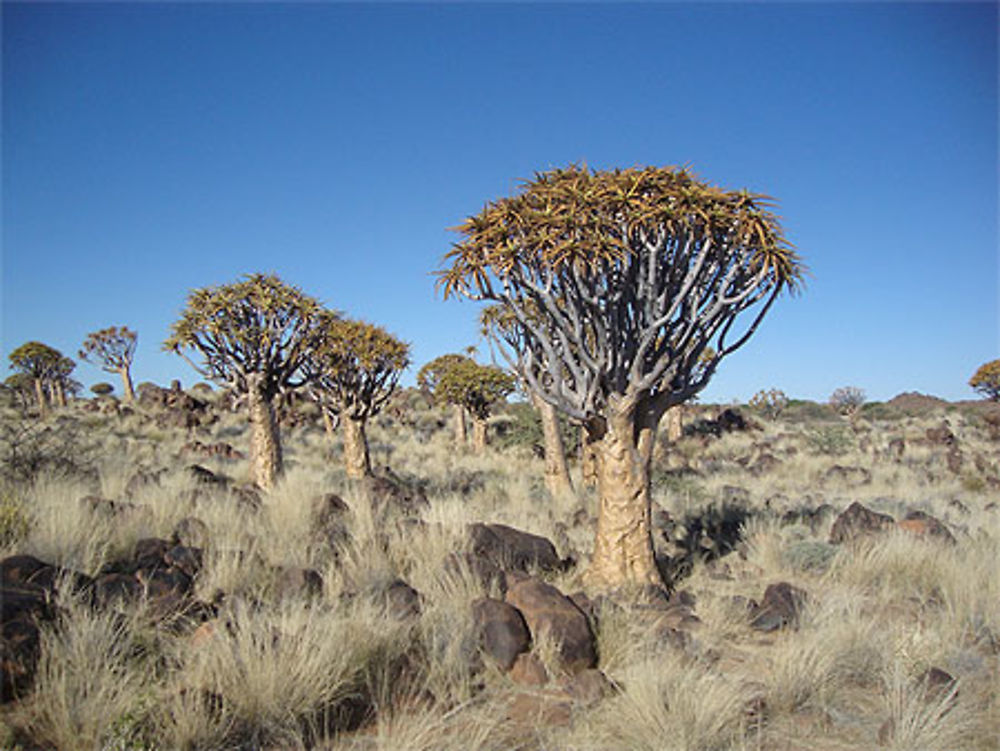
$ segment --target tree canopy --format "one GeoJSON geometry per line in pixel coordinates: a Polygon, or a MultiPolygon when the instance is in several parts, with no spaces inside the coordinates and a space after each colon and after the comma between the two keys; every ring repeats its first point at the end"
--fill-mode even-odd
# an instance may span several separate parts
{"type": "Polygon", "coordinates": [[[481,365],[469,359],[455,363],[442,372],[437,383],[436,396],[442,402],[464,406],[478,420],[488,419],[494,404],[506,398],[515,388],[515,378],[510,372],[495,366],[481,365]]]}
{"type": "Polygon", "coordinates": [[[118,327],[113,326],[88,334],[78,354],[80,359],[101,367],[104,371],[117,373],[130,368],[137,345],[138,334],[124,326],[118,327]]]}
{"type": "Polygon", "coordinates": [[[649,167],[599,172],[575,166],[539,173],[515,195],[493,201],[456,228],[462,238],[445,257],[446,267],[437,273],[444,296],[458,295],[503,303],[517,320],[514,353],[508,353],[530,388],[574,418],[586,420],[600,413],[611,394],[662,396],[666,406],[687,400],[706,385],[719,361],[747,341],[780,291],[798,288],[805,270],[787,240],[766,196],[744,191],[726,191],[701,181],[684,169],[649,167]],[[737,314],[757,307],[746,328],[733,330],[737,314]],[[700,358],[710,346],[714,354],[708,366],[699,367],[700,358]]]}
{"type": "Polygon", "coordinates": [[[979,367],[970,379],[969,384],[971,387],[986,398],[993,401],[1000,401],[1000,359],[985,363],[979,367]]]}
{"type": "Polygon", "coordinates": [[[241,393],[248,391],[250,380],[254,380],[267,398],[303,384],[301,367],[314,343],[316,335],[315,319],[321,309],[319,302],[275,276],[258,273],[246,276],[239,282],[194,290],[189,295],[180,319],[171,326],[171,335],[164,343],[164,349],[181,354],[205,378],[241,393]],[[199,350],[204,362],[199,366],[184,355],[184,348],[199,350]]]}

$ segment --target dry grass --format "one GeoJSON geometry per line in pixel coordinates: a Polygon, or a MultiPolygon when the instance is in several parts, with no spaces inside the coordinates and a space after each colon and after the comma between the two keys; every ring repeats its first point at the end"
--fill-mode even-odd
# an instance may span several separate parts
{"type": "MultiPolygon", "coordinates": [[[[488,592],[455,553],[465,549],[469,522],[501,522],[553,539],[560,554],[587,560],[593,530],[573,515],[596,513],[593,492],[551,500],[541,485],[541,462],[521,447],[481,456],[455,450],[449,428],[431,429],[444,415],[429,409],[417,416],[417,430],[380,417],[370,427],[373,461],[426,488],[429,502],[416,523],[374,515],[363,490],[344,477],[338,445],[313,426],[285,433],[288,472],[255,512],[218,490],[193,500],[185,466],[196,462],[241,483],[250,479],[246,462],[199,458],[181,451],[191,437],[247,450],[248,433],[240,415],[229,415],[197,435],[153,427],[141,412],[124,418],[86,415],[99,460],[89,477],[46,476],[3,497],[30,525],[4,542],[2,554],[23,553],[94,575],[107,562],[128,556],[140,537],[169,537],[179,520],[195,515],[208,526],[210,540],[194,594],[204,602],[226,594],[212,638],[194,647],[189,634],[156,628],[142,603],[103,615],[70,600],[58,627],[44,630],[39,676],[31,699],[0,709],[0,746],[138,749],[320,748],[325,749],[547,749],[593,751],[620,749],[876,749],[881,728],[886,749],[997,749],[1000,736],[1000,511],[988,508],[1000,455],[977,420],[948,414],[965,456],[960,473],[949,471],[944,449],[919,442],[943,414],[879,422],[860,418],[855,429],[839,420],[766,422],[761,433],[731,434],[706,444],[687,437],[662,456],[663,467],[693,466],[699,472],[655,486],[654,500],[677,517],[699,513],[739,490],[749,515],[738,549],[714,566],[698,560],[680,586],[694,594],[700,623],[683,647],[665,643],[654,617],[606,605],[597,621],[600,668],[620,690],[593,707],[574,706],[570,724],[529,729],[506,720],[503,709],[519,689],[504,676],[478,666],[470,603],[488,592]],[[952,546],[895,532],[864,545],[834,546],[827,543],[832,517],[812,526],[782,520],[783,513],[826,503],[841,511],[853,500],[899,517],[909,509],[922,509],[947,522],[959,541],[952,546]],[[807,590],[810,602],[797,627],[766,635],[751,629],[744,602],[779,580],[807,590]],[[312,538],[311,501],[331,491],[346,500],[345,542],[336,550],[312,538]],[[388,618],[377,594],[398,578],[421,593],[421,615],[405,622],[388,618]],[[132,512],[113,516],[79,503],[89,493],[121,501],[138,467],[167,470],[156,483],[131,491],[132,512]],[[278,567],[315,568],[323,577],[323,591],[314,597],[276,590],[278,567]],[[917,678],[933,666],[958,678],[956,691],[929,699],[917,678]],[[867,469],[870,480],[846,480],[830,474],[834,466],[867,469]],[[336,731],[359,705],[366,721],[358,731],[336,731]],[[748,469],[766,452],[781,463],[758,475],[748,469]],[[901,461],[885,458],[892,437],[908,441],[901,461]]],[[[565,592],[578,590],[577,570],[546,577],[565,592]]],[[[551,663],[552,644],[535,643],[535,654],[551,663]]]]}

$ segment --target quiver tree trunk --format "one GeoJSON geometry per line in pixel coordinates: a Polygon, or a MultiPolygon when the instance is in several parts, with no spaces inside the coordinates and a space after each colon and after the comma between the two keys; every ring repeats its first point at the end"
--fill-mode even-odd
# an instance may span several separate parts
{"type": "Polygon", "coordinates": [[[479,454],[485,453],[488,442],[487,427],[487,419],[476,416],[473,416],[472,425],[472,444],[474,453],[479,454]]]}
{"type": "Polygon", "coordinates": [[[133,385],[129,370],[124,368],[119,371],[122,380],[125,399],[126,402],[133,402],[135,398],[133,385]]]}
{"type": "Polygon", "coordinates": [[[38,403],[39,411],[42,416],[46,415],[48,411],[48,405],[43,380],[40,378],[35,378],[34,382],[36,399],[38,403]]]}
{"type": "Polygon", "coordinates": [[[667,433],[668,442],[674,443],[680,440],[683,436],[683,422],[684,406],[680,403],[669,408],[666,413],[667,433]]]}
{"type": "Polygon", "coordinates": [[[452,406],[453,416],[453,424],[456,446],[460,448],[465,446],[467,438],[467,434],[465,410],[464,405],[456,404],[452,406]]]}
{"type": "Polygon", "coordinates": [[[662,587],[663,583],[655,564],[651,538],[651,506],[649,472],[655,428],[637,429],[634,420],[634,408],[609,405],[606,420],[598,421],[591,425],[589,431],[597,462],[599,509],[596,537],[590,566],[585,575],[586,583],[595,589],[606,590],[624,587],[662,587]]]}
{"type": "Polygon", "coordinates": [[[545,483],[548,490],[553,496],[565,495],[573,491],[567,464],[565,450],[559,425],[556,409],[548,402],[532,394],[532,400],[540,415],[543,433],[545,462],[545,483]]]}
{"type": "Polygon", "coordinates": [[[582,483],[584,487],[593,488],[597,487],[598,483],[598,475],[596,451],[591,442],[590,434],[586,426],[581,427],[580,446],[580,452],[582,483]]]}
{"type": "Polygon", "coordinates": [[[347,476],[353,479],[361,479],[372,474],[371,469],[369,451],[366,438],[364,421],[353,419],[348,416],[342,420],[342,429],[345,467],[347,476]]]}
{"type": "Polygon", "coordinates": [[[283,467],[282,455],[278,425],[272,400],[259,389],[251,385],[247,395],[251,433],[251,460],[254,479],[257,485],[264,490],[272,489],[277,478],[281,474],[283,467]]]}
{"type": "Polygon", "coordinates": [[[328,439],[332,442],[334,438],[335,426],[329,411],[325,408],[321,408],[322,419],[324,425],[324,429],[328,439]]]}

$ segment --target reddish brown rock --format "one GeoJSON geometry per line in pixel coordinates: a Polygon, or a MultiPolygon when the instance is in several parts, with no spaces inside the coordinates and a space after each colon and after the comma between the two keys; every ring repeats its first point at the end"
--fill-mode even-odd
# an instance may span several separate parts
{"type": "Polygon", "coordinates": [[[789,626],[796,626],[808,597],[806,592],[786,582],[775,583],[766,588],[761,604],[751,614],[751,628],[762,631],[772,631],[789,626]]]}
{"type": "Polygon", "coordinates": [[[899,528],[916,536],[927,539],[935,539],[952,545],[956,544],[956,539],[944,524],[934,517],[920,511],[911,511],[898,524],[899,528]]]}
{"type": "Polygon", "coordinates": [[[544,571],[557,571],[564,567],[558,556],[554,544],[547,538],[515,529],[506,525],[477,523],[469,526],[473,555],[488,560],[501,570],[527,572],[531,567],[544,571]]]}
{"type": "Polygon", "coordinates": [[[482,598],[472,602],[473,618],[480,647],[484,654],[495,660],[501,670],[507,671],[511,669],[519,654],[526,652],[529,648],[531,639],[528,627],[522,614],[510,604],[490,598],[482,598]]]}
{"type": "Polygon", "coordinates": [[[849,542],[862,537],[883,532],[894,526],[895,520],[890,515],[872,511],[858,502],[854,502],[836,519],[831,529],[829,541],[834,544],[849,542]]]}
{"type": "Polygon", "coordinates": [[[549,675],[541,661],[535,654],[527,652],[519,654],[508,672],[508,676],[512,681],[521,685],[538,687],[546,685],[549,681],[549,675]]]}
{"type": "Polygon", "coordinates": [[[557,646],[562,668],[572,674],[596,666],[597,660],[596,640],[585,615],[572,601],[553,586],[533,579],[527,579],[510,584],[505,600],[520,611],[534,640],[546,638],[552,639],[557,646]]]}

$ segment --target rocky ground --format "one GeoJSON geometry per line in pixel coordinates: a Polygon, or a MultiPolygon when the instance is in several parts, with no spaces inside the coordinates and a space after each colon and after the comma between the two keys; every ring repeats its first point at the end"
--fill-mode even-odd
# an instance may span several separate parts
{"type": "Polygon", "coordinates": [[[246,425],[227,400],[209,390],[146,387],[134,407],[108,399],[80,402],[41,423],[8,409],[0,439],[6,470],[0,501],[0,647],[0,747],[13,749],[294,748],[349,749],[992,749],[1000,747],[1000,418],[983,403],[952,405],[913,393],[867,408],[848,422],[820,404],[794,403],[772,421],[743,408],[699,407],[685,416],[686,437],[658,447],[653,474],[655,547],[666,587],[660,593],[587,593],[578,580],[592,543],[596,504],[590,488],[564,499],[543,491],[538,429],[525,409],[513,407],[493,419],[493,447],[482,457],[454,447],[444,414],[407,392],[372,427],[370,437],[378,478],[350,483],[340,468],[340,447],[306,405],[291,405],[283,417],[288,475],[268,494],[248,483],[246,425]]]}

